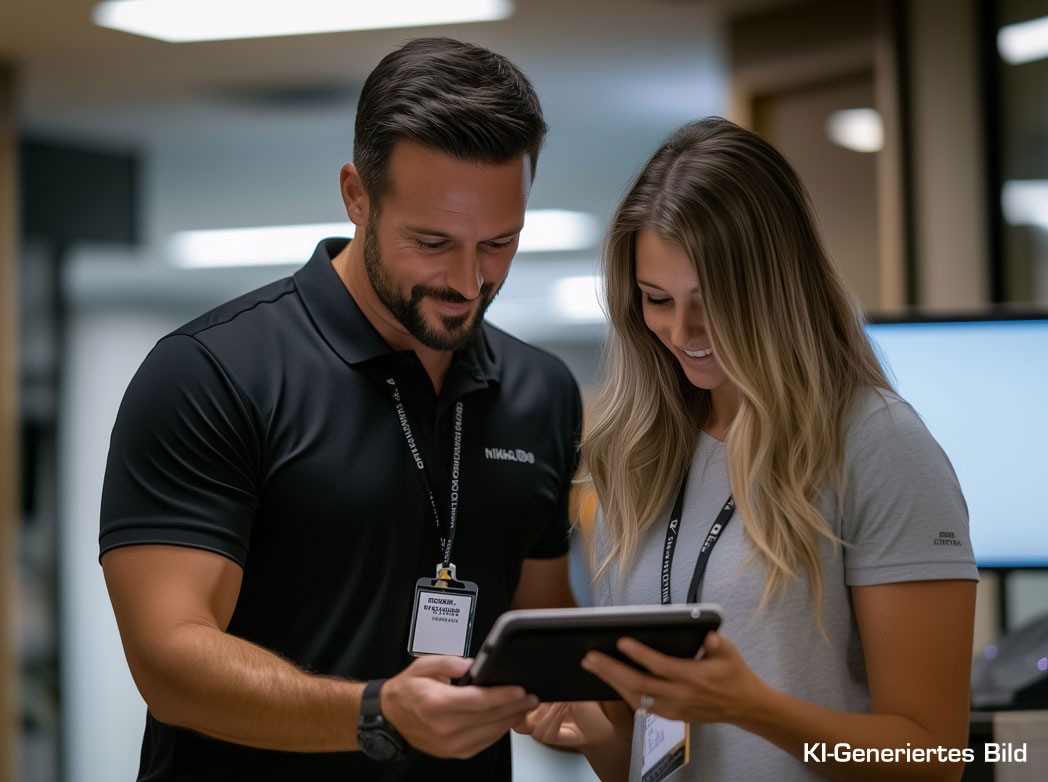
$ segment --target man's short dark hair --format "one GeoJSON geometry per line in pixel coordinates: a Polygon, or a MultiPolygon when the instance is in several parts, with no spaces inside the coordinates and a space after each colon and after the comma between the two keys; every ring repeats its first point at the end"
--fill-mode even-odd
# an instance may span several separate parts
{"type": "Polygon", "coordinates": [[[384,57],[368,77],[361,92],[355,121],[354,162],[374,206],[389,187],[388,165],[395,142],[407,139],[465,161],[488,164],[503,164],[529,155],[533,176],[547,128],[535,90],[526,75],[508,59],[482,47],[446,38],[417,38],[384,57]]]}

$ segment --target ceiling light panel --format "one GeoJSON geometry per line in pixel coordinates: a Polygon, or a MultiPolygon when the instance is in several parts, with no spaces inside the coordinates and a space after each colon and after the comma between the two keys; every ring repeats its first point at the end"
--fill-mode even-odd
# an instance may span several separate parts
{"type": "MultiPolygon", "coordinates": [[[[348,222],[179,231],[167,240],[166,254],[175,265],[183,267],[206,267],[251,266],[273,264],[301,264],[318,241],[326,237],[345,236],[353,230],[348,222]]],[[[592,214],[555,209],[538,209],[525,212],[525,227],[520,236],[517,253],[570,252],[593,249],[599,244],[601,233],[600,221],[592,214]]]]}
{"type": "Polygon", "coordinates": [[[999,52],[1002,58],[1010,64],[1015,65],[1034,61],[1048,57],[1048,16],[1002,27],[998,32],[997,43],[999,52]]]}
{"type": "Polygon", "coordinates": [[[879,151],[883,148],[884,134],[883,124],[879,112],[872,108],[858,108],[835,111],[829,116],[826,123],[826,131],[829,138],[840,146],[858,152],[870,153],[879,151]]]}
{"type": "Polygon", "coordinates": [[[513,14],[512,0],[457,0],[453,2],[435,2],[431,0],[373,0],[369,2],[350,2],[346,0],[174,0],[107,0],[96,5],[93,11],[94,22],[101,26],[174,43],[299,35],[359,30],[439,25],[502,20],[513,14]]]}

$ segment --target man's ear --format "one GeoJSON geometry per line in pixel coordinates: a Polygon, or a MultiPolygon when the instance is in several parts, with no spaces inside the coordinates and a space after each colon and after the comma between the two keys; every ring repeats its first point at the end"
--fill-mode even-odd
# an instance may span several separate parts
{"type": "Polygon", "coordinates": [[[359,227],[367,226],[370,206],[369,198],[360,176],[354,164],[348,162],[340,169],[340,189],[347,215],[352,222],[359,227]]]}

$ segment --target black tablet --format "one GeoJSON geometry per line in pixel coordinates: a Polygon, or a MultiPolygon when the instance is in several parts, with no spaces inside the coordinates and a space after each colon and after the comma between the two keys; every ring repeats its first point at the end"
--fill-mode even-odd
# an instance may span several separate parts
{"type": "Polygon", "coordinates": [[[485,686],[520,685],[544,701],[613,700],[621,698],[608,684],[579,666],[587,651],[597,650],[630,664],[636,665],[616,649],[618,638],[629,636],[668,655],[694,658],[701,648],[706,633],[717,628],[721,620],[721,608],[711,603],[643,606],[518,610],[506,612],[496,621],[468,673],[459,683],[485,686]]]}

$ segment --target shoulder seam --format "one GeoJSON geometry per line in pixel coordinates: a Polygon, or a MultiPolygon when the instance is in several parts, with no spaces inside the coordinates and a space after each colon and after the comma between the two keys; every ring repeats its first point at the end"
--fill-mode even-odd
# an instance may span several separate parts
{"type": "Polygon", "coordinates": [[[297,291],[293,284],[289,289],[281,292],[272,298],[259,300],[255,302],[250,306],[239,309],[224,320],[209,324],[194,331],[180,331],[173,332],[172,336],[177,335],[183,335],[196,339],[197,335],[201,334],[213,328],[227,324],[241,315],[249,312],[259,306],[265,304],[271,304],[290,294],[295,294],[297,291]]]}

